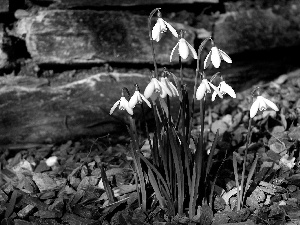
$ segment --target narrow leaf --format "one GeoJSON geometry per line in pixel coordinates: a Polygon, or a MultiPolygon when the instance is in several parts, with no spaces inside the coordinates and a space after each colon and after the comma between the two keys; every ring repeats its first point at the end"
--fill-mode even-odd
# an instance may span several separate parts
{"type": "Polygon", "coordinates": [[[249,185],[251,181],[253,174],[254,174],[258,159],[258,155],[256,155],[256,157],[253,163],[252,164],[251,168],[248,175],[245,189],[242,200],[243,203],[244,201],[244,199],[246,195],[247,190],[249,189],[249,185]]]}
{"type": "Polygon", "coordinates": [[[239,191],[239,185],[238,176],[237,161],[235,153],[233,153],[233,165],[234,171],[235,181],[237,189],[237,210],[240,210],[241,202],[239,191]]]}
{"type": "Polygon", "coordinates": [[[150,167],[148,167],[148,174],[149,180],[155,193],[156,197],[158,200],[160,204],[161,208],[165,208],[165,201],[161,194],[160,189],[156,180],[154,176],[153,172],[152,172],[150,167]]]}
{"type": "Polygon", "coordinates": [[[104,169],[101,161],[100,160],[99,164],[101,172],[101,175],[104,186],[104,188],[106,192],[107,196],[109,200],[109,203],[114,203],[114,198],[112,190],[109,184],[109,182],[107,178],[106,173],[104,169]]]}
{"type": "Polygon", "coordinates": [[[207,177],[210,171],[212,164],[212,160],[216,147],[219,136],[219,129],[218,129],[215,136],[214,141],[212,145],[211,149],[207,163],[206,167],[205,182],[203,183],[206,183],[207,177]]]}

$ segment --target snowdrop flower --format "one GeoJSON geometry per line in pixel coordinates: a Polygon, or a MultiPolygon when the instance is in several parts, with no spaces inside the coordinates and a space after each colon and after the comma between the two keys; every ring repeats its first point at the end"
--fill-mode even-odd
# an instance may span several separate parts
{"type": "Polygon", "coordinates": [[[271,101],[259,95],[252,105],[250,109],[250,117],[253,118],[257,114],[258,110],[262,111],[267,109],[269,107],[276,111],[278,111],[279,110],[277,106],[271,101]]]}
{"type": "Polygon", "coordinates": [[[232,61],[230,57],[223,51],[219,49],[215,46],[213,46],[210,51],[209,53],[206,57],[204,63],[204,69],[206,69],[209,65],[211,61],[212,63],[215,68],[219,68],[222,59],[228,63],[232,63],[232,61]]]}
{"type": "Polygon", "coordinates": [[[222,94],[220,92],[217,87],[210,82],[206,79],[203,79],[201,83],[196,92],[196,99],[199,100],[200,100],[205,96],[206,92],[209,93],[211,93],[211,91],[210,87],[214,89],[214,91],[218,94],[220,98],[223,98],[222,94]]]}
{"type": "Polygon", "coordinates": [[[125,110],[131,115],[133,115],[133,111],[131,107],[130,109],[129,103],[124,96],[123,91],[122,92],[122,96],[112,107],[110,111],[110,116],[119,105],[119,109],[121,110],[125,110]]]}
{"type": "MultiPolygon", "coordinates": [[[[227,93],[229,95],[233,98],[236,98],[236,94],[235,92],[230,85],[228,85],[225,81],[221,81],[218,87],[218,89],[222,95],[222,96],[227,93]]],[[[217,93],[215,90],[214,93],[212,95],[212,101],[214,101],[216,97],[217,93]]]]}
{"type": "Polygon", "coordinates": [[[163,98],[166,97],[167,93],[170,96],[172,96],[172,93],[165,84],[162,83],[155,78],[152,78],[150,82],[145,89],[144,94],[145,98],[147,98],[147,99],[151,97],[151,98],[154,102],[155,100],[159,95],[163,98]]]}
{"type": "Polygon", "coordinates": [[[163,33],[167,31],[167,27],[175,37],[178,38],[178,35],[176,31],[171,25],[161,18],[161,14],[159,10],[157,14],[158,16],[158,18],[156,23],[152,30],[152,39],[158,42],[161,38],[163,33]]]}
{"type": "Polygon", "coordinates": [[[135,92],[129,101],[129,107],[133,108],[137,105],[135,104],[142,104],[142,100],[143,101],[151,108],[151,104],[150,103],[144,96],[144,95],[139,92],[139,89],[136,83],[136,90],[135,92]]]}
{"type": "Polygon", "coordinates": [[[163,84],[171,91],[172,95],[171,97],[179,96],[179,93],[177,89],[170,80],[166,77],[161,77],[161,83],[163,84]]]}
{"type": "Polygon", "coordinates": [[[177,48],[178,47],[179,54],[183,59],[187,59],[187,57],[188,57],[190,50],[194,59],[197,59],[197,54],[194,48],[182,37],[183,35],[181,32],[181,37],[178,42],[172,50],[170,57],[170,61],[171,63],[174,52],[177,48]]]}

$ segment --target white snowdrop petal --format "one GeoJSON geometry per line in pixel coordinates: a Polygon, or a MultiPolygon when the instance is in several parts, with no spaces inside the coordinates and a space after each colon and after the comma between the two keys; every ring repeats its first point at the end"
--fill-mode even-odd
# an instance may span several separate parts
{"type": "Polygon", "coordinates": [[[223,60],[228,63],[232,63],[232,61],[230,57],[223,51],[219,49],[219,53],[220,53],[223,60]]]}
{"type": "Polygon", "coordinates": [[[199,58],[197,56],[197,54],[193,46],[191,45],[186,41],[187,46],[188,44],[189,49],[192,53],[193,54],[193,58],[195,59],[199,58]]]}
{"type": "Polygon", "coordinates": [[[112,107],[110,111],[110,116],[118,106],[120,104],[120,100],[118,100],[112,107]]]}
{"type": "Polygon", "coordinates": [[[157,22],[160,26],[160,32],[166,32],[167,30],[166,24],[164,23],[166,23],[162,18],[158,18],[157,21],[157,22]]]}
{"type": "Polygon", "coordinates": [[[220,84],[220,92],[222,93],[224,92],[228,94],[233,98],[236,98],[236,94],[235,92],[230,85],[226,84],[225,81],[222,81],[220,84]]]}
{"type": "Polygon", "coordinates": [[[185,39],[181,38],[179,41],[179,54],[183,59],[187,59],[187,58],[189,54],[189,49],[187,43],[185,39]]]}
{"type": "Polygon", "coordinates": [[[221,61],[221,59],[219,53],[219,49],[218,51],[217,46],[216,48],[215,46],[211,48],[211,61],[215,68],[219,68],[221,61]]]}
{"type": "Polygon", "coordinates": [[[146,104],[151,108],[151,104],[141,93],[140,95],[141,97],[146,104]]]}
{"type": "Polygon", "coordinates": [[[128,102],[124,96],[123,95],[120,99],[120,103],[119,108],[122,109],[120,108],[125,108],[126,106],[127,104],[128,106],[128,102]]]}
{"type": "Polygon", "coordinates": [[[264,100],[268,107],[269,106],[271,108],[276,111],[279,111],[278,107],[271,101],[265,98],[264,99],[264,100]]]}
{"type": "Polygon", "coordinates": [[[163,83],[158,81],[160,85],[162,90],[167,93],[170,97],[172,97],[172,93],[170,89],[164,84],[163,83]]]}
{"type": "Polygon", "coordinates": [[[176,50],[178,45],[179,45],[179,41],[172,50],[170,57],[170,63],[172,60],[173,54],[175,50],[176,50]]]}
{"type": "Polygon", "coordinates": [[[138,102],[138,99],[137,90],[130,99],[128,103],[130,108],[134,108],[135,106],[138,102]]]}
{"type": "Polygon", "coordinates": [[[124,107],[129,114],[132,115],[133,115],[133,112],[132,107],[131,109],[127,103],[124,107]]]}
{"type": "Polygon", "coordinates": [[[174,36],[177,38],[178,38],[178,34],[176,30],[167,22],[165,20],[165,25],[166,25],[173,35],[174,36]]]}
{"type": "Polygon", "coordinates": [[[250,118],[256,117],[255,116],[257,113],[260,103],[259,99],[256,99],[252,105],[250,109],[250,118]]]}
{"type": "Polygon", "coordinates": [[[264,100],[265,98],[261,96],[256,97],[259,99],[259,110],[261,111],[267,109],[267,105],[265,101],[264,100]]]}
{"type": "Polygon", "coordinates": [[[129,107],[129,103],[128,102],[125,98],[126,97],[121,97],[120,102],[121,100],[119,108],[121,108],[121,107],[125,109],[130,115],[133,115],[133,111],[132,108],[129,107]]]}
{"type": "Polygon", "coordinates": [[[167,95],[167,93],[163,88],[160,94],[161,99],[162,98],[165,98],[167,95]]]}
{"type": "Polygon", "coordinates": [[[158,22],[157,22],[153,28],[152,31],[152,39],[158,42],[159,42],[160,38],[161,38],[160,31],[160,26],[158,22]]]}
{"type": "Polygon", "coordinates": [[[207,79],[203,79],[202,82],[202,84],[203,82],[206,88],[206,90],[209,94],[211,92],[210,85],[209,87],[208,80],[207,79]]]}
{"type": "Polygon", "coordinates": [[[212,101],[214,101],[217,95],[218,94],[214,91],[212,95],[212,101]]]}
{"type": "Polygon", "coordinates": [[[206,87],[204,83],[202,82],[197,89],[196,94],[196,98],[197,100],[201,100],[204,96],[206,91],[206,87]]]}
{"type": "Polygon", "coordinates": [[[155,90],[155,86],[153,81],[151,79],[151,81],[146,87],[144,91],[144,94],[145,98],[149,98],[154,92],[155,90]]]}
{"type": "Polygon", "coordinates": [[[155,91],[157,92],[161,92],[161,88],[162,89],[160,84],[162,83],[155,78],[152,78],[153,84],[154,82],[155,91]]]}

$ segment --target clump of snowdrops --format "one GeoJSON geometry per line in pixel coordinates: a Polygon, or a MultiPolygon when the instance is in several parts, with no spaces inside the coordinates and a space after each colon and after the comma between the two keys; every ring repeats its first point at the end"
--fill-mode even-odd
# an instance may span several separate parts
{"type": "MultiPolygon", "coordinates": [[[[188,216],[191,221],[199,216],[197,209],[202,205],[212,205],[212,197],[215,180],[211,182],[207,180],[212,164],[212,160],[220,132],[216,133],[209,155],[205,152],[204,133],[205,101],[211,94],[212,102],[218,97],[222,98],[226,94],[236,99],[236,93],[218,72],[209,79],[205,76],[205,71],[211,63],[215,68],[219,68],[222,61],[232,63],[231,58],[223,51],[217,47],[211,37],[205,39],[201,44],[197,53],[192,45],[185,40],[183,31],[178,34],[171,24],[164,20],[159,7],[151,12],[148,20],[149,36],[152,49],[154,68],[154,73],[150,82],[146,87],[142,95],[137,84],[134,93],[127,101],[126,96],[129,92],[127,88],[123,88],[121,97],[110,110],[111,115],[117,107],[122,110],[126,110],[129,115],[130,126],[128,128],[131,138],[131,152],[135,168],[137,188],[139,195],[139,204],[145,212],[148,206],[146,185],[150,184],[155,194],[155,199],[160,208],[165,210],[166,214],[171,217],[180,216],[188,216]],[[152,140],[148,137],[151,149],[152,161],[144,157],[140,150],[143,144],[138,137],[134,118],[132,116],[134,107],[141,105],[143,113],[145,104],[153,110],[156,126],[152,140]],[[179,76],[165,70],[159,75],[155,56],[154,43],[160,41],[162,36],[169,30],[178,41],[170,54],[170,62],[178,56],[180,71],[179,76]],[[182,61],[190,56],[197,60],[197,67],[195,73],[195,83],[192,101],[189,99],[187,90],[183,82],[182,61]],[[199,136],[195,138],[191,133],[196,103],[200,105],[200,127],[199,136]],[[180,109],[176,120],[170,115],[170,98],[179,98],[180,109]],[[201,54],[208,41],[211,43],[211,49],[205,58],[201,54]],[[153,28],[151,24],[152,16],[157,13],[157,20],[153,28]],[[219,76],[221,81],[218,86],[213,85],[213,80],[219,76]],[[192,141],[196,145],[195,149],[191,148],[192,141]]],[[[278,111],[277,105],[260,95],[254,96],[256,92],[252,92],[255,100],[250,108],[250,116],[246,147],[243,164],[242,177],[240,182],[237,175],[236,163],[234,166],[236,181],[238,204],[236,208],[240,209],[243,205],[249,178],[252,174],[248,174],[247,184],[245,186],[245,171],[248,146],[250,142],[251,121],[259,111],[269,108],[278,111]]],[[[255,162],[252,167],[256,166],[255,162]]]]}

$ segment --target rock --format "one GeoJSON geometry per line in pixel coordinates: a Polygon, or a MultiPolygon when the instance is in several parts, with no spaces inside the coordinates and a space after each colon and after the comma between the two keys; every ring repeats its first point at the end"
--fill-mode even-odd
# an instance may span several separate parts
{"type": "Polygon", "coordinates": [[[35,207],[34,205],[28,205],[26,206],[17,213],[18,217],[20,218],[24,218],[30,214],[33,210],[35,207]]]}
{"type": "Polygon", "coordinates": [[[300,19],[300,2],[295,2],[292,4],[288,4],[285,6],[274,6],[273,8],[263,9],[251,9],[234,12],[229,12],[220,16],[219,20],[216,22],[214,30],[214,39],[217,46],[228,54],[238,53],[246,51],[251,51],[268,49],[280,47],[298,46],[300,43],[298,36],[300,29],[299,23],[300,19]]]}
{"type": "MultiPolygon", "coordinates": [[[[26,44],[28,51],[33,59],[39,64],[75,64],[81,63],[85,64],[92,63],[115,62],[122,63],[152,63],[152,56],[148,28],[148,17],[135,15],[128,12],[120,11],[103,11],[81,10],[43,10],[34,15],[23,18],[18,21],[15,27],[15,33],[21,37],[26,36],[26,44]]],[[[158,64],[169,64],[171,51],[178,41],[170,32],[166,33],[159,43],[154,43],[156,51],[156,56],[158,64]]],[[[172,23],[177,30],[182,29],[186,30],[186,39],[189,43],[193,44],[195,36],[194,32],[189,27],[182,24],[172,23]]],[[[157,22],[153,19],[152,26],[157,22]]],[[[188,60],[193,60],[190,56],[188,60]]]]}
{"type": "Polygon", "coordinates": [[[291,176],[286,179],[287,180],[289,185],[295,185],[299,187],[300,187],[300,174],[295,174],[291,176]]]}
{"type": "Polygon", "coordinates": [[[30,225],[33,223],[29,222],[25,221],[26,220],[15,219],[14,222],[15,225],[30,225]]]}
{"type": "Polygon", "coordinates": [[[69,214],[67,213],[60,219],[64,222],[69,224],[78,225],[86,225],[93,224],[97,223],[97,220],[88,219],[84,218],[82,218],[74,214],[69,214]]]}
{"type": "MultiPolygon", "coordinates": [[[[140,0],[114,0],[116,1],[104,0],[99,1],[97,0],[89,0],[85,1],[75,0],[54,0],[55,6],[59,6],[61,7],[63,6],[67,8],[80,7],[93,7],[114,6],[130,6],[149,5],[153,5],[174,4],[182,4],[203,3],[217,3],[220,1],[218,0],[150,0],[152,1],[146,0],[148,1],[140,0]]],[[[46,1],[44,0],[38,0],[34,2],[37,3],[42,3],[46,1]]]]}
{"type": "MultiPolygon", "coordinates": [[[[63,78],[64,83],[49,83],[48,79],[22,76],[8,76],[0,77],[0,107],[2,112],[0,116],[0,139],[2,144],[15,143],[38,143],[64,141],[84,136],[100,136],[116,132],[127,132],[126,128],[127,112],[116,109],[111,117],[109,114],[110,109],[116,101],[120,99],[121,95],[121,89],[126,86],[133,95],[135,89],[133,84],[138,83],[143,93],[149,79],[146,75],[134,73],[100,72],[95,74],[86,74],[79,75],[75,78],[63,78]]],[[[176,115],[178,111],[177,104],[172,103],[171,106],[176,115]]],[[[194,81],[186,79],[188,86],[192,90],[194,81]]],[[[134,110],[134,114],[138,115],[140,107],[136,106],[134,110]]],[[[146,116],[150,109],[145,105],[146,116]]]]}

